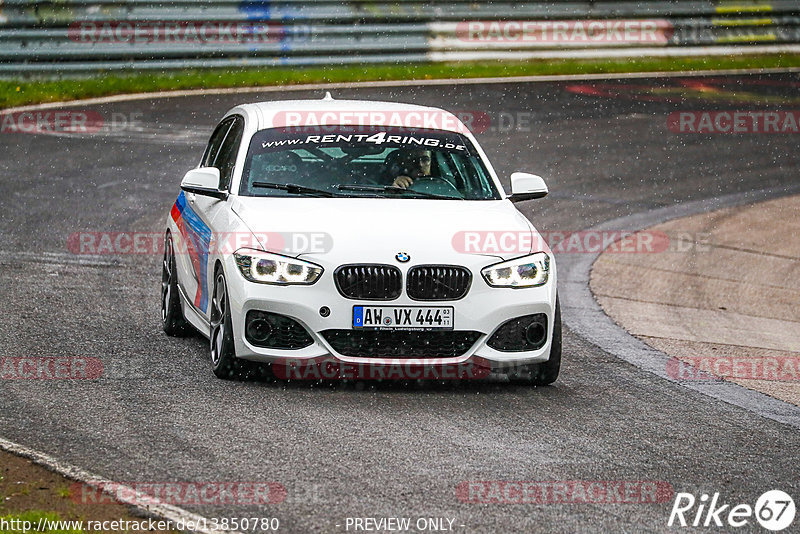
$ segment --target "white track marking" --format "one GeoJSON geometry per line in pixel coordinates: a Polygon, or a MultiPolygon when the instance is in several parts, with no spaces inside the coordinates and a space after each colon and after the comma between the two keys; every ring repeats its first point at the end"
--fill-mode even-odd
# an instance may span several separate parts
{"type": "MultiPolygon", "coordinates": [[[[162,503],[157,499],[120,484],[114,483],[114,498],[124,495],[124,499],[118,502],[134,507],[146,516],[154,516],[173,521],[175,523],[183,523],[192,522],[196,524],[210,524],[204,517],[170,504],[162,503]],[[141,502],[148,502],[147,506],[142,505],[141,502]]],[[[109,481],[79,468],[60,461],[53,457],[22,445],[0,438],[0,449],[29,459],[35,463],[44,467],[65,477],[100,489],[109,481]]],[[[200,529],[192,531],[201,534],[239,533],[235,531],[224,531],[208,529],[200,529]]]]}

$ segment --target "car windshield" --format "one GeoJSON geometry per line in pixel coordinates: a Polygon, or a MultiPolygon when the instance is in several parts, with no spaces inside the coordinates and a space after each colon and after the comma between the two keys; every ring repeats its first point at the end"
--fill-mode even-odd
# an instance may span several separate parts
{"type": "Polygon", "coordinates": [[[330,192],[332,197],[375,197],[471,200],[496,200],[501,198],[482,160],[469,140],[461,134],[437,130],[383,127],[315,126],[311,127],[275,128],[258,131],[251,140],[238,194],[245,196],[323,196],[319,192],[330,192]]]}

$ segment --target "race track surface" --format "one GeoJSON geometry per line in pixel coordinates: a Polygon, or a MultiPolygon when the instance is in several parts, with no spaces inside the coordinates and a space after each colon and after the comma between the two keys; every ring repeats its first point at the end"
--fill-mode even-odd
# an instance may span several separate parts
{"type": "MultiPolygon", "coordinates": [[[[726,504],[753,503],[765,490],[778,489],[800,498],[799,435],[798,430],[676,385],[615,358],[573,333],[565,321],[564,362],[560,379],[551,387],[535,388],[498,382],[433,385],[372,383],[324,385],[257,380],[234,382],[213,378],[205,338],[174,339],[162,334],[159,319],[160,256],[153,254],[83,257],[67,248],[69,235],[86,231],[161,232],[184,172],[197,164],[211,129],[225,111],[243,101],[323,96],[318,91],[157,99],[89,106],[104,117],[136,118],[139,128],[88,135],[0,134],[2,189],[0,200],[0,355],[6,357],[61,356],[102,358],[105,372],[99,380],[0,380],[0,436],[47,453],[114,481],[273,481],[287,488],[286,501],[272,505],[183,505],[208,517],[279,517],[283,532],[344,532],[347,517],[449,517],[456,532],[665,532],[672,502],[619,504],[599,503],[475,504],[460,502],[455,489],[464,481],[660,481],[680,492],[719,494],[726,504]]],[[[525,170],[543,175],[552,193],[545,199],[520,205],[539,230],[580,230],[619,217],[684,202],[755,190],[796,186],[800,157],[796,134],[677,134],[667,128],[668,114],[681,110],[794,109],[799,97],[796,75],[740,76],[726,78],[508,84],[337,90],[333,97],[394,100],[488,114],[494,126],[477,136],[505,183],[513,170],[525,170]]]]}

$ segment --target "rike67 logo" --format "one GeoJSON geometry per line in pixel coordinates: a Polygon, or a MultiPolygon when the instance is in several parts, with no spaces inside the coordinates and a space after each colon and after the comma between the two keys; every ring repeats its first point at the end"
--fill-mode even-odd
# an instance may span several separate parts
{"type": "Polygon", "coordinates": [[[753,518],[762,528],[775,532],[782,531],[791,525],[795,517],[796,510],[794,501],[788,494],[780,490],[772,490],[764,493],[756,500],[755,507],[745,503],[737,504],[724,503],[718,492],[710,496],[704,493],[698,499],[691,493],[680,492],[676,495],[667,526],[696,527],[732,527],[736,528],[751,525],[753,518]]]}

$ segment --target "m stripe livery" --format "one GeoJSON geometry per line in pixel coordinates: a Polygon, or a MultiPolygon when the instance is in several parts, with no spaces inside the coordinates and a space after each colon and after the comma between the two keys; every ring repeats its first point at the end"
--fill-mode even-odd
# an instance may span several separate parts
{"type": "Polygon", "coordinates": [[[185,241],[198,282],[198,286],[194,300],[194,306],[204,313],[208,310],[207,275],[210,244],[212,234],[210,229],[187,203],[183,190],[179,195],[171,211],[171,217],[178,227],[185,241]]]}

